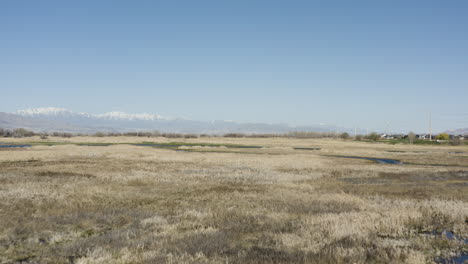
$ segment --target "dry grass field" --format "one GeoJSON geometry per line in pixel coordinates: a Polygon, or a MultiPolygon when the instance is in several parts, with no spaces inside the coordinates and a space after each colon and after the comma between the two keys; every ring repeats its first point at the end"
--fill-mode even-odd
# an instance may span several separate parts
{"type": "Polygon", "coordinates": [[[36,145],[26,148],[0,148],[0,263],[336,263],[427,263],[447,261],[468,252],[468,202],[468,146],[436,146],[379,144],[326,139],[248,138],[211,138],[181,139],[121,137],[75,137],[42,140],[38,138],[0,139],[9,143],[50,142],[66,142],[71,144],[36,145]],[[252,145],[264,148],[248,148],[217,146],[178,146],[170,148],[139,146],[124,143],[138,143],[144,140],[163,143],[178,142],[252,145]],[[362,159],[341,158],[336,156],[376,157],[401,160],[403,165],[382,164],[362,159]],[[116,143],[109,146],[84,146],[70,143],[116,143]],[[298,150],[293,147],[316,148],[321,150],[298,150]]]}

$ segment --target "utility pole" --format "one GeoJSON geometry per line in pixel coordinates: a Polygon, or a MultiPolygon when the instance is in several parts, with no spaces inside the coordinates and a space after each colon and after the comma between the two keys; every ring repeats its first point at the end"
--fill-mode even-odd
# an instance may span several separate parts
{"type": "Polygon", "coordinates": [[[354,138],[356,138],[357,134],[357,128],[355,125],[354,134],[354,138]]]}
{"type": "Polygon", "coordinates": [[[429,140],[432,141],[432,123],[431,118],[431,114],[429,111],[429,140]]]}

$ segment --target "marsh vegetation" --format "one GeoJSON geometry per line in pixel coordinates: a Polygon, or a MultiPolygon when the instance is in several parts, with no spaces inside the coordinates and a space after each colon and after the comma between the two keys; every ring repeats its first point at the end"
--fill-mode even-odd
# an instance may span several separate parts
{"type": "Polygon", "coordinates": [[[51,136],[46,140],[35,138],[9,138],[1,141],[11,144],[33,145],[26,148],[0,148],[0,263],[420,263],[443,262],[466,254],[468,233],[468,146],[394,145],[326,139],[274,138],[186,138],[175,144],[168,138],[157,138],[150,143],[166,147],[138,146],[144,142],[139,137],[85,137],[59,138],[51,136]],[[402,161],[405,165],[376,163],[370,160],[343,158],[337,156],[373,157],[402,161]],[[238,146],[258,146],[262,148],[242,148],[238,146]],[[51,144],[35,144],[30,142],[51,142],[51,144]],[[173,151],[184,148],[192,151],[173,151]]]}

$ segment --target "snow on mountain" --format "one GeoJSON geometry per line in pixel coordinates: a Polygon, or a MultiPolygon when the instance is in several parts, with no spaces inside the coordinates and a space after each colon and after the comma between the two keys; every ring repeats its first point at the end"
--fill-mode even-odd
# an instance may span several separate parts
{"type": "Polygon", "coordinates": [[[28,116],[47,115],[54,115],[54,116],[66,114],[71,114],[72,112],[64,108],[50,107],[43,107],[39,108],[31,108],[20,110],[19,110],[15,113],[24,116],[28,116]]]}
{"type": "Polygon", "coordinates": [[[162,116],[154,114],[145,113],[135,114],[131,114],[123,112],[113,111],[115,112],[110,112],[102,114],[94,115],[94,117],[99,118],[113,120],[140,120],[151,121],[165,119],[162,116]]]}
{"type": "MultiPolygon", "coordinates": [[[[41,108],[31,108],[17,111],[15,116],[31,119],[53,121],[55,125],[41,126],[37,125],[36,128],[47,129],[53,131],[59,127],[64,127],[69,131],[71,126],[76,132],[87,131],[101,132],[110,131],[152,131],[156,130],[164,132],[185,133],[215,134],[234,133],[246,133],[250,134],[259,133],[286,133],[292,131],[312,131],[319,132],[336,131],[338,127],[331,125],[293,126],[286,124],[258,123],[249,123],[229,121],[199,121],[183,118],[169,118],[154,114],[144,113],[133,114],[117,111],[100,114],[79,113],[68,110],[64,108],[50,107],[43,107],[41,108]],[[67,128],[63,125],[57,124],[66,124],[67,128]]],[[[24,122],[17,122],[16,127],[21,127],[21,123],[28,124],[26,121],[24,122]]],[[[340,128],[340,131],[345,131],[345,129],[340,128]]],[[[31,124],[26,127],[33,127],[31,124]]]]}
{"type": "Polygon", "coordinates": [[[54,117],[71,117],[69,116],[92,118],[96,119],[115,120],[123,120],[134,121],[132,120],[147,121],[164,120],[168,119],[158,115],[154,114],[144,113],[133,114],[122,112],[117,111],[100,114],[79,113],[73,112],[64,108],[50,107],[42,107],[40,108],[30,108],[22,110],[19,110],[15,113],[22,116],[35,117],[33,116],[54,117]]]}

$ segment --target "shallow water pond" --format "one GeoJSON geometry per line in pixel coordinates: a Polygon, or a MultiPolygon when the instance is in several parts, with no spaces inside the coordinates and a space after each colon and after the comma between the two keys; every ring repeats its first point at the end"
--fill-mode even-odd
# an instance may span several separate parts
{"type": "Polygon", "coordinates": [[[31,145],[25,144],[18,144],[4,143],[0,143],[0,148],[20,148],[31,147],[31,145]]]}
{"type": "Polygon", "coordinates": [[[321,150],[321,148],[304,147],[294,147],[295,150],[321,150]]]}
{"type": "Polygon", "coordinates": [[[361,159],[373,161],[378,163],[387,164],[391,164],[400,165],[404,164],[404,163],[398,160],[392,159],[376,158],[368,157],[350,156],[344,156],[334,155],[329,157],[349,158],[356,159],[361,159]]]}
{"type": "Polygon", "coordinates": [[[241,145],[216,144],[200,143],[199,144],[195,143],[141,143],[139,144],[134,144],[132,145],[139,146],[144,146],[160,148],[168,148],[189,147],[216,147],[237,148],[241,148],[245,149],[250,148],[255,149],[264,148],[261,146],[241,145]]]}

